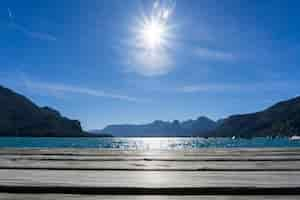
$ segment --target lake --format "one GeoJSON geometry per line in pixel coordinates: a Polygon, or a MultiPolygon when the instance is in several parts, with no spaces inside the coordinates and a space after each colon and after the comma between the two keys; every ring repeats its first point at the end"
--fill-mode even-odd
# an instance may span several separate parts
{"type": "Polygon", "coordinates": [[[3,148],[7,147],[12,148],[93,148],[106,149],[129,150],[188,150],[206,148],[268,148],[300,147],[300,140],[291,140],[288,138],[278,138],[274,139],[270,138],[237,139],[225,138],[177,138],[173,137],[169,138],[57,138],[53,137],[49,138],[13,137],[1,137],[0,142],[0,147],[3,148]]]}

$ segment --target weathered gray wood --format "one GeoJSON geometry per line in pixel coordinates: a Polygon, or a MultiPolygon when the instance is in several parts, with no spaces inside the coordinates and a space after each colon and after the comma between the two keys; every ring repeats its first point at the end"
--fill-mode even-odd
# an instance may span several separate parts
{"type": "MultiPolygon", "coordinates": [[[[300,194],[300,149],[207,149],[192,151],[119,151],[88,149],[0,149],[0,191],[5,193],[5,190],[23,192],[29,191],[38,192],[56,192],[73,191],[77,192],[83,188],[88,188],[87,193],[94,193],[90,191],[110,191],[104,194],[109,194],[123,188],[124,194],[134,194],[136,188],[143,194],[154,193],[160,189],[159,194],[164,193],[165,189],[172,189],[180,191],[191,191],[191,194],[201,194],[197,191],[204,191],[208,188],[212,195],[214,190],[219,194],[232,194],[231,190],[237,192],[234,194],[240,194],[238,188],[246,188],[248,192],[256,189],[260,191],[259,194],[264,194],[265,190],[272,193],[280,190],[287,192],[293,192],[293,187],[297,192],[293,194],[300,194]],[[145,193],[144,188],[149,189],[145,193]],[[129,189],[129,193],[125,192],[129,189]]],[[[19,197],[18,195],[11,194],[10,198],[19,197]]],[[[116,199],[118,198],[109,196],[108,199],[116,199]]],[[[77,198],[72,195],[71,199],[77,198]]]]}
{"type": "Polygon", "coordinates": [[[91,156],[134,156],[132,157],[141,156],[149,156],[153,155],[172,156],[172,155],[179,156],[192,156],[194,155],[199,156],[203,155],[210,156],[214,155],[216,156],[229,155],[234,156],[232,155],[240,156],[241,154],[246,155],[262,155],[260,156],[267,155],[300,155],[300,148],[248,148],[250,149],[244,148],[240,149],[238,148],[228,149],[216,148],[218,149],[210,148],[205,148],[197,150],[189,150],[191,151],[184,150],[180,151],[176,150],[168,151],[143,151],[139,150],[137,151],[133,150],[129,151],[118,150],[92,149],[74,149],[70,148],[66,149],[34,149],[18,148],[20,149],[14,148],[0,148],[0,155],[6,155],[10,154],[15,155],[58,155],[91,156]]]}
{"type": "Polygon", "coordinates": [[[216,156],[215,155],[205,156],[195,154],[192,156],[170,155],[169,156],[165,155],[158,154],[154,155],[147,155],[147,154],[139,156],[122,156],[117,154],[110,156],[82,156],[50,155],[4,155],[0,156],[0,158],[14,160],[19,160],[23,159],[37,161],[96,161],[144,161],[142,160],[149,161],[183,161],[187,162],[202,161],[300,161],[300,155],[278,155],[274,156],[272,155],[266,156],[254,155],[256,156],[250,155],[242,154],[238,156],[234,156],[227,154],[216,156]]]}
{"type": "Polygon", "coordinates": [[[72,195],[50,194],[10,194],[0,193],[0,200],[299,200],[300,196],[116,196],[84,195],[72,195]]]}
{"type": "Polygon", "coordinates": [[[0,158],[0,169],[53,169],[60,170],[64,169],[91,170],[157,170],[164,171],[162,170],[195,171],[265,171],[300,171],[300,161],[258,161],[254,162],[244,161],[243,162],[239,161],[236,162],[228,161],[217,162],[213,161],[208,162],[200,161],[189,162],[179,161],[109,161],[74,161],[70,160],[60,161],[51,161],[43,160],[39,161],[35,160],[19,159],[8,159],[0,158]]]}
{"type": "Polygon", "coordinates": [[[257,150],[221,150],[217,150],[218,154],[211,150],[211,155],[201,152],[144,152],[144,155],[140,152],[131,152],[83,150],[84,156],[79,152],[78,156],[74,155],[78,150],[71,154],[67,148],[66,152],[59,150],[24,150],[24,152],[18,149],[15,150],[10,149],[6,150],[0,150],[0,169],[74,169],[87,170],[91,169],[98,170],[175,170],[187,171],[189,170],[208,171],[218,171],[222,170],[227,171],[265,171],[269,170],[286,171],[300,171],[300,153],[293,148],[290,152],[286,150],[275,150],[271,151],[262,149],[262,153],[257,150]]]}
{"type": "Polygon", "coordinates": [[[163,172],[155,171],[84,171],[68,170],[64,171],[48,170],[0,170],[0,185],[17,186],[54,186],[99,187],[130,187],[153,188],[160,188],[193,187],[197,188],[206,187],[262,187],[267,188],[300,187],[300,172],[187,172],[165,171],[163,172]]]}
{"type": "Polygon", "coordinates": [[[48,194],[44,195],[36,194],[29,195],[27,194],[10,194],[0,193],[0,200],[197,200],[201,199],[202,200],[299,200],[300,196],[114,196],[84,195],[68,195],[48,194]]]}
{"type": "Polygon", "coordinates": [[[0,149],[0,164],[6,160],[13,161],[17,161],[26,160],[36,162],[43,162],[47,161],[51,162],[58,161],[82,161],[86,162],[91,161],[91,162],[102,161],[113,161],[117,162],[124,161],[138,162],[147,161],[158,161],[156,162],[168,161],[172,162],[177,161],[193,162],[202,161],[214,161],[218,162],[225,161],[282,161],[286,162],[291,161],[291,162],[300,161],[300,149],[207,149],[191,151],[153,151],[149,152],[145,151],[116,151],[106,150],[84,149],[80,150],[76,149],[0,149]]]}

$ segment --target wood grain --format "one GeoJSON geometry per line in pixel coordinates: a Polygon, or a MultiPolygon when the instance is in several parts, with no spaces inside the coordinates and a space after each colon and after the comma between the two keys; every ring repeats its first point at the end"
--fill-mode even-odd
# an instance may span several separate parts
{"type": "Polygon", "coordinates": [[[0,200],[299,200],[300,196],[140,196],[142,195],[136,196],[127,196],[121,195],[123,196],[95,195],[74,195],[52,194],[16,194],[0,193],[0,200]]]}
{"type": "MultiPolygon", "coordinates": [[[[145,195],[147,199],[164,198],[168,197],[148,196],[146,194],[193,195],[218,194],[218,199],[241,199],[245,197],[224,197],[224,195],[239,194],[246,196],[257,195],[268,194],[268,196],[262,196],[258,197],[262,199],[270,198],[269,195],[275,194],[280,195],[300,195],[300,149],[206,149],[194,151],[122,151],[86,149],[0,149],[0,192],[7,192],[11,194],[3,194],[7,199],[21,197],[15,193],[58,193],[81,194],[106,194],[108,199],[117,199],[116,195],[136,194],[145,195]]],[[[79,196],[65,196],[61,194],[42,195],[49,198],[75,199],[79,196]]],[[[28,198],[41,198],[33,195],[26,194],[28,198]]],[[[284,199],[294,199],[298,197],[284,196],[284,199]]],[[[84,198],[96,198],[96,196],[88,196],[84,198]]],[[[133,198],[139,199],[140,195],[133,198]]],[[[177,199],[183,199],[178,195],[177,199]]],[[[198,197],[188,197],[192,199],[198,197]]]]}
{"type": "Polygon", "coordinates": [[[0,200],[299,200],[300,196],[152,196],[154,195],[148,196],[141,196],[143,195],[135,196],[129,196],[121,195],[123,196],[95,195],[81,195],[47,194],[18,194],[0,193],[0,200]]]}

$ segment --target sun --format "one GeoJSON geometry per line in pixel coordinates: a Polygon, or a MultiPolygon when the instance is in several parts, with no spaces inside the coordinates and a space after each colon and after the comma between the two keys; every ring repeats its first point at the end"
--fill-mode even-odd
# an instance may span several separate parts
{"type": "MultiPolygon", "coordinates": [[[[136,42],[138,47],[141,47],[148,52],[158,52],[163,49],[169,46],[171,41],[172,35],[172,26],[170,26],[170,19],[172,16],[175,7],[174,3],[164,4],[162,0],[156,0],[149,15],[144,14],[139,18],[138,23],[134,28],[137,32],[137,38],[136,42]]],[[[172,1],[167,1],[170,2],[172,1]]]]}
{"type": "Polygon", "coordinates": [[[128,41],[128,50],[126,59],[131,70],[145,76],[156,76],[168,73],[174,65],[173,51],[174,53],[176,46],[177,25],[174,13],[176,5],[176,0],[151,0],[154,4],[148,4],[144,6],[151,9],[142,9],[135,12],[139,15],[134,15],[134,23],[129,26],[131,35],[128,41]]]}
{"type": "Polygon", "coordinates": [[[151,21],[146,21],[141,28],[141,38],[145,47],[145,48],[153,50],[161,47],[165,41],[166,37],[166,25],[158,20],[154,19],[149,20],[151,21]]]}

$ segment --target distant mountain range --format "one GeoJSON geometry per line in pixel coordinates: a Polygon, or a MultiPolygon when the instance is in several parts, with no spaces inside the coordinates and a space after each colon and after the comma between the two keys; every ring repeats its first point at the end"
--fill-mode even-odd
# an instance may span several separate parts
{"type": "Polygon", "coordinates": [[[214,137],[230,137],[234,136],[239,137],[276,136],[291,136],[300,134],[300,96],[286,101],[280,102],[262,111],[250,114],[234,115],[216,122],[206,117],[200,117],[195,120],[189,120],[181,122],[177,120],[171,122],[161,121],[157,120],[149,124],[135,125],[130,124],[124,125],[110,125],[101,130],[95,130],[87,132],[83,131],[79,121],[75,120],[71,120],[63,116],[57,111],[49,107],[39,107],[27,98],[8,89],[0,86],[0,136],[29,136],[52,137],[77,137],[96,136],[137,137],[143,137],[147,136],[152,137],[187,136],[214,137]]]}
{"type": "Polygon", "coordinates": [[[300,96],[286,101],[280,102],[262,111],[250,114],[234,115],[224,119],[219,120],[216,122],[206,117],[201,117],[196,120],[191,120],[180,122],[176,120],[172,122],[154,121],[153,123],[141,125],[110,125],[96,133],[107,133],[116,136],[162,136],[188,136],[211,137],[230,137],[234,136],[247,138],[252,137],[279,136],[291,136],[300,134],[300,96]]]}
{"type": "Polygon", "coordinates": [[[148,124],[138,125],[112,125],[108,126],[102,130],[98,131],[98,133],[105,133],[110,134],[114,136],[121,137],[140,137],[138,136],[146,137],[144,136],[151,137],[157,137],[180,136],[180,137],[187,136],[192,136],[201,133],[205,133],[210,131],[215,130],[217,123],[212,120],[206,117],[200,117],[195,120],[191,120],[180,122],[177,119],[171,122],[161,121],[158,120],[148,124]]]}
{"type": "Polygon", "coordinates": [[[81,137],[90,136],[90,134],[83,131],[81,127],[80,122],[76,120],[71,120],[67,118],[62,116],[59,112],[49,107],[40,107],[35,104],[25,97],[12,91],[12,90],[0,86],[0,136],[18,136],[61,137],[81,137]]]}
{"type": "Polygon", "coordinates": [[[211,131],[204,134],[205,136],[224,137],[230,136],[243,137],[285,136],[291,136],[300,134],[300,96],[292,99],[285,101],[280,102],[262,111],[250,114],[236,115],[231,116],[223,120],[217,127],[214,131],[211,131]]]}

